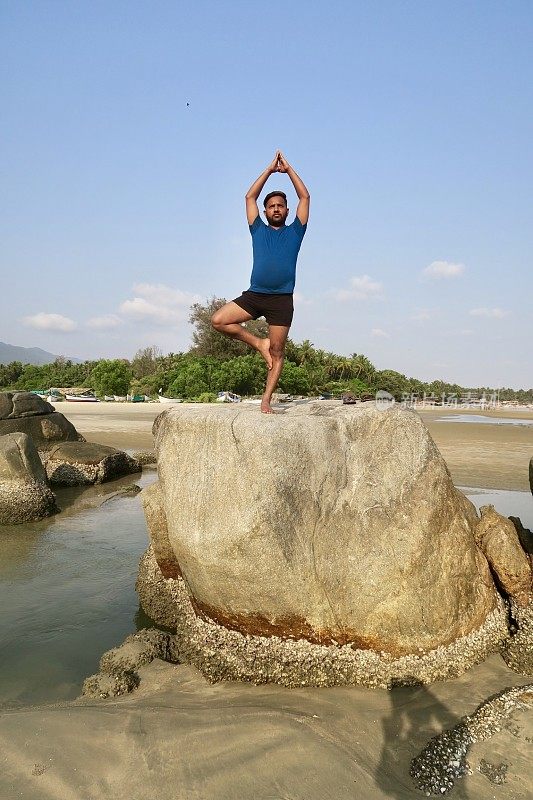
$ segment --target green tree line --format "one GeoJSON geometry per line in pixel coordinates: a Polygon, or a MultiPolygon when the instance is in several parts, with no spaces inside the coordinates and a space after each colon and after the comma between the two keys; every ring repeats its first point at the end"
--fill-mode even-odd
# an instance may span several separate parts
{"type": "MultiPolygon", "coordinates": [[[[160,389],[165,396],[204,401],[214,399],[218,391],[231,391],[243,395],[259,395],[264,387],[266,367],[262,358],[241,343],[223,336],[212,329],[210,323],[211,314],[226,301],[222,298],[213,298],[205,304],[196,304],[191,308],[190,321],[193,327],[192,346],[188,352],[163,355],[159,348],[152,346],[139,350],[131,361],[124,359],[103,359],[78,363],[62,358],[41,366],[23,364],[17,361],[0,365],[0,390],[46,390],[52,387],[80,386],[93,388],[100,395],[144,394],[155,397],[160,389]]],[[[359,396],[385,389],[399,400],[407,395],[440,397],[454,395],[460,398],[470,392],[474,395],[490,395],[497,387],[464,387],[439,380],[425,382],[392,370],[378,370],[363,353],[343,356],[317,348],[308,339],[298,344],[289,338],[286,349],[286,358],[279,384],[280,392],[302,395],[314,395],[324,392],[335,394],[349,391],[359,396]]],[[[533,403],[533,390],[499,388],[499,399],[533,403]]],[[[245,324],[258,336],[267,336],[267,326],[262,320],[245,324]]]]}

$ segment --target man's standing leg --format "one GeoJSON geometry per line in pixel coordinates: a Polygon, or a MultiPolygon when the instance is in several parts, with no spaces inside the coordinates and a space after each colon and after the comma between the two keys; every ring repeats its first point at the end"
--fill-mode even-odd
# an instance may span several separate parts
{"type": "Polygon", "coordinates": [[[273,413],[270,403],[274,391],[277,385],[283,367],[284,359],[285,346],[289,331],[289,326],[269,325],[270,353],[272,360],[272,368],[269,370],[265,389],[261,403],[261,411],[264,413],[273,413]]]}

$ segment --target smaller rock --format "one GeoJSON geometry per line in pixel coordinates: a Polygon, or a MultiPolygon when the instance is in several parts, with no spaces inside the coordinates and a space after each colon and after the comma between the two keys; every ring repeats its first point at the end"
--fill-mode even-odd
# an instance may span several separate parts
{"type": "Polygon", "coordinates": [[[140,679],[136,670],[156,659],[175,661],[174,649],[171,645],[172,636],[168,633],[154,629],[145,629],[127,637],[121,646],[112,649],[103,654],[100,661],[100,672],[87,678],[83,683],[82,696],[104,698],[118,696],[130,692],[139,685],[140,679]]]}
{"type": "Polygon", "coordinates": [[[132,454],[132,457],[136,459],[142,466],[155,466],[157,463],[157,458],[156,454],[154,450],[143,450],[141,451],[137,451],[132,454]]]}
{"type": "Polygon", "coordinates": [[[500,650],[502,656],[508,666],[514,671],[523,675],[533,675],[533,601],[524,607],[519,606],[511,601],[511,615],[517,627],[516,632],[502,643],[500,650]]]}
{"type": "Polygon", "coordinates": [[[58,511],[54,495],[48,485],[46,474],[33,441],[24,433],[18,432],[0,436],[0,524],[17,524],[39,520],[58,511]]]}
{"type": "Polygon", "coordinates": [[[82,689],[82,695],[86,697],[105,699],[111,697],[115,697],[129,693],[139,685],[139,677],[134,673],[123,673],[119,676],[99,673],[85,679],[82,689]]]}
{"type": "Polygon", "coordinates": [[[12,418],[17,418],[54,413],[55,411],[54,407],[40,396],[30,392],[18,392],[13,394],[12,399],[13,409],[9,417],[12,418]]]}
{"type": "Polygon", "coordinates": [[[504,591],[520,606],[525,607],[533,598],[533,581],[531,568],[529,560],[521,545],[513,522],[497,513],[491,504],[480,508],[481,517],[475,528],[474,535],[476,542],[485,555],[497,577],[504,591]]]}
{"type": "Polygon", "coordinates": [[[100,660],[100,671],[112,675],[119,675],[125,672],[132,672],[157,658],[168,660],[170,634],[154,629],[146,629],[128,636],[120,647],[112,649],[103,654],[100,660]]]}
{"type": "Polygon", "coordinates": [[[141,466],[138,461],[127,454],[112,447],[86,442],[63,442],[54,446],[44,455],[46,471],[49,479],[52,484],[69,486],[99,484],[127,474],[141,472],[141,466]]]}
{"type": "Polygon", "coordinates": [[[533,532],[530,530],[524,527],[519,517],[510,516],[509,519],[513,524],[517,533],[521,546],[528,556],[533,571],[533,532]]]}
{"type": "Polygon", "coordinates": [[[11,392],[0,392],[0,420],[8,418],[12,412],[13,408],[13,401],[12,403],[13,393],[11,392]]]}

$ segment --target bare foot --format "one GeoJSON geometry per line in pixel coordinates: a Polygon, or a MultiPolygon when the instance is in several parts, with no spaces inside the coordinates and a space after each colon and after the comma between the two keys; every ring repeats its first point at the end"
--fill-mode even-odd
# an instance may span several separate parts
{"type": "Polygon", "coordinates": [[[269,370],[272,368],[272,358],[270,354],[270,341],[267,337],[266,339],[260,339],[257,349],[265,361],[269,370]]]}
{"type": "Polygon", "coordinates": [[[274,413],[274,412],[270,405],[270,402],[266,400],[262,400],[260,408],[261,408],[261,412],[266,414],[270,414],[274,413]]]}

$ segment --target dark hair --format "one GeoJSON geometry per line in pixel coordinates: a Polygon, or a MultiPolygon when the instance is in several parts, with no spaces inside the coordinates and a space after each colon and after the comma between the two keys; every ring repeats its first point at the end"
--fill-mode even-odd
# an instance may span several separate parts
{"type": "Polygon", "coordinates": [[[265,196],[263,203],[265,208],[266,208],[267,202],[273,197],[274,197],[278,196],[283,198],[286,206],[288,205],[287,201],[287,197],[285,193],[282,191],[272,191],[265,196]]]}

